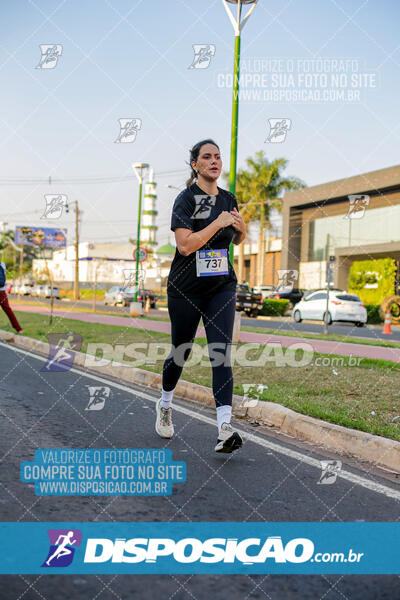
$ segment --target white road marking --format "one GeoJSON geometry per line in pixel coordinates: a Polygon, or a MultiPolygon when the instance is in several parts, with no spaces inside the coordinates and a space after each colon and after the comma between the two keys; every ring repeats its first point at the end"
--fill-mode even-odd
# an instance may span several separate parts
{"type": "MultiPolygon", "coordinates": [[[[284,455],[321,470],[320,461],[304,454],[298,451],[293,450],[264,439],[248,432],[235,425],[236,429],[242,433],[245,440],[250,441],[265,448],[284,455]]],[[[390,487],[369,480],[365,478],[344,470],[338,472],[337,476],[352,483],[388,497],[400,500],[400,492],[390,487]]],[[[141,390],[139,392],[125,385],[114,382],[113,381],[73,367],[69,371],[92,379],[102,383],[135,395],[140,393],[140,397],[156,404],[158,396],[154,397],[141,390]]],[[[208,424],[216,427],[216,420],[187,408],[174,404],[174,410],[208,424]]],[[[47,358],[2,342],[0,342],[0,346],[32,357],[43,362],[47,362],[47,358]]]]}

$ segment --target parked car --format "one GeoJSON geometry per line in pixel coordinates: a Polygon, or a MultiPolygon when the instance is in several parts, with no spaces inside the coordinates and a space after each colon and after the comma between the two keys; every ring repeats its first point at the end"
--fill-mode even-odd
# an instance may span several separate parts
{"type": "MultiPolygon", "coordinates": [[[[342,321],[353,322],[356,326],[363,327],[367,321],[367,312],[363,304],[357,295],[335,290],[331,290],[329,294],[328,315],[328,323],[330,324],[335,321],[342,321]]],[[[296,322],[300,322],[304,319],[325,320],[327,294],[326,290],[319,290],[307,296],[294,306],[292,313],[293,318],[296,322]]]]}
{"type": "Polygon", "coordinates": [[[54,297],[52,298],[60,299],[60,295],[58,286],[53,286],[52,290],[50,285],[45,285],[40,287],[42,287],[42,289],[40,292],[40,297],[49,298],[54,297]]]}
{"type": "MultiPolygon", "coordinates": [[[[314,293],[318,291],[325,291],[324,289],[318,288],[313,288],[315,289],[307,290],[303,290],[303,299],[310,295],[310,294],[314,293]]],[[[346,293],[346,291],[341,289],[330,287],[330,292],[334,292],[335,291],[339,292],[346,293]]]]}
{"type": "Polygon", "coordinates": [[[244,311],[248,316],[253,317],[257,317],[258,311],[262,309],[263,303],[263,299],[261,293],[256,293],[246,284],[238,284],[236,290],[236,311],[244,311]]]}
{"type": "Polygon", "coordinates": [[[287,287],[289,288],[282,288],[282,290],[275,292],[272,296],[272,298],[277,299],[288,299],[290,303],[289,307],[291,308],[295,305],[302,299],[303,295],[303,291],[299,289],[295,288],[287,287]]]}
{"type": "Polygon", "coordinates": [[[125,288],[122,286],[114,286],[105,292],[104,299],[104,304],[114,306],[118,305],[127,306],[129,302],[134,301],[135,297],[135,293],[134,288],[125,288]]]}
{"type": "Polygon", "coordinates": [[[29,283],[22,283],[18,288],[18,293],[21,295],[31,295],[32,290],[33,288],[33,284],[29,283]]]}
{"type": "Polygon", "coordinates": [[[32,296],[36,297],[40,297],[43,295],[42,293],[44,285],[35,285],[32,289],[31,294],[32,296]]]}
{"type": "Polygon", "coordinates": [[[275,292],[276,288],[272,285],[264,285],[260,286],[254,286],[253,288],[254,292],[259,293],[261,293],[263,300],[266,298],[271,298],[275,292]]]}

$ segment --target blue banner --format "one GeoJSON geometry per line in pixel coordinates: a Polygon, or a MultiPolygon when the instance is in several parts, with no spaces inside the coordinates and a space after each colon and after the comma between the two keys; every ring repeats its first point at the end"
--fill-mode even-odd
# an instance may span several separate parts
{"type": "Polygon", "coordinates": [[[295,522],[222,522],[124,522],[60,523],[14,522],[0,524],[2,547],[1,574],[254,574],[400,574],[399,544],[400,540],[400,522],[347,523],[295,522]]]}
{"type": "Polygon", "coordinates": [[[172,450],[166,449],[40,449],[35,451],[35,460],[21,462],[20,477],[23,482],[34,483],[36,495],[59,496],[83,496],[148,495],[172,495],[172,483],[186,482],[186,462],[172,460],[172,450]]]}

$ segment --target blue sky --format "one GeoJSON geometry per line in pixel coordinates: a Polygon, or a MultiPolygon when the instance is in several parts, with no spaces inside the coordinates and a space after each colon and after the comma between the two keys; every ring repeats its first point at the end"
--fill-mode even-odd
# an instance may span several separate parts
{"type": "MultiPolygon", "coordinates": [[[[83,241],[123,241],[135,236],[138,188],[136,180],[118,182],[118,178],[132,175],[131,162],[145,161],[154,167],[158,184],[159,244],[168,241],[170,213],[177,192],[166,185],[183,186],[188,150],[197,140],[212,136],[220,145],[225,170],[229,170],[232,89],[220,85],[232,71],[234,34],[221,0],[98,0],[32,1],[2,2],[1,13],[0,76],[1,80],[0,153],[0,219],[15,225],[47,224],[39,219],[44,206],[44,193],[66,193],[70,200],[78,199],[83,213],[81,232],[83,241]],[[64,49],[55,69],[35,69],[40,59],[39,44],[61,44],[64,49]],[[133,143],[117,144],[120,118],[140,118],[143,124],[133,143]],[[194,56],[193,44],[214,44],[215,53],[206,69],[189,69],[194,56]],[[20,184],[22,179],[46,180],[50,176],[68,181],[49,184],[41,182],[20,184]],[[70,180],[115,177],[116,182],[81,183],[70,180]]],[[[394,0],[291,0],[260,0],[242,34],[242,74],[249,73],[248,95],[240,102],[238,167],[244,166],[246,158],[263,149],[270,159],[283,156],[289,160],[288,174],[297,176],[312,185],[397,164],[399,143],[398,100],[400,89],[400,47],[398,41],[399,3],[394,0]],[[280,66],[282,82],[293,64],[296,82],[316,59],[325,59],[323,74],[330,80],[333,61],[352,60],[352,70],[346,71],[345,94],[351,90],[351,76],[360,77],[368,87],[360,88],[357,101],[279,101],[251,97],[256,84],[254,74],[263,59],[267,86],[272,84],[272,72],[280,66]],[[269,118],[289,118],[292,125],[283,143],[266,143],[269,118]]],[[[56,224],[69,229],[69,242],[73,241],[72,214],[63,216],[56,224]]],[[[312,94],[324,84],[319,74],[312,94]]]]}

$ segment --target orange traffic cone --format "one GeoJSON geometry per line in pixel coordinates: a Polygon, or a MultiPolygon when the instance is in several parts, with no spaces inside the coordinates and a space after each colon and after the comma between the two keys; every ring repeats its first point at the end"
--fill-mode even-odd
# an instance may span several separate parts
{"type": "Polygon", "coordinates": [[[150,299],[148,296],[146,299],[145,307],[145,311],[146,313],[150,312],[150,299]]]}
{"type": "Polygon", "coordinates": [[[389,310],[386,312],[384,324],[383,334],[387,334],[390,335],[392,334],[391,325],[391,315],[389,310]]]}

